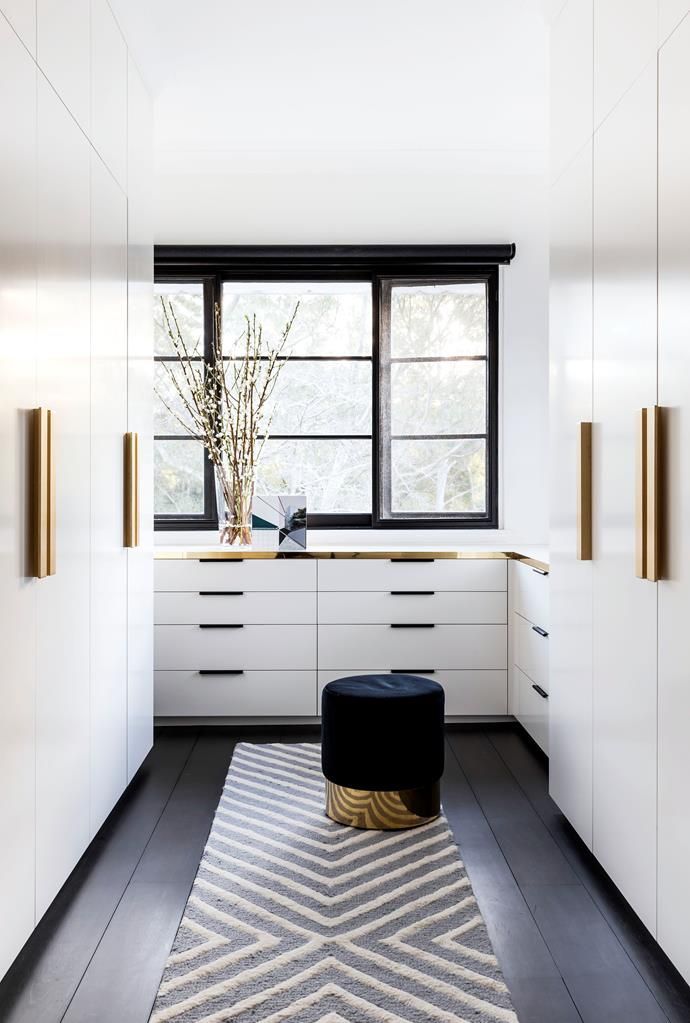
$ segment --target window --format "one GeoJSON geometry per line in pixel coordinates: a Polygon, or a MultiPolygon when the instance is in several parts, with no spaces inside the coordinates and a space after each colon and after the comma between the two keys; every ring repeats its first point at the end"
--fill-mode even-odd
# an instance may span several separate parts
{"type": "MultiPolygon", "coordinates": [[[[489,247],[337,248],[157,248],[155,293],[172,300],[183,334],[200,363],[210,360],[215,303],[220,305],[224,339],[234,340],[244,332],[244,316],[256,314],[268,336],[276,339],[298,301],[300,307],[286,348],[287,358],[272,399],[272,423],[257,471],[257,493],[307,493],[310,526],[432,527],[442,525],[497,526],[498,264],[512,259],[513,245],[489,247]],[[478,248],[486,259],[472,261],[478,248]]],[[[155,507],[157,528],[216,528],[213,469],[199,439],[190,438],[179,421],[185,414],[161,362],[177,363],[156,301],[155,316],[156,383],[166,399],[155,402],[155,507]]]]}

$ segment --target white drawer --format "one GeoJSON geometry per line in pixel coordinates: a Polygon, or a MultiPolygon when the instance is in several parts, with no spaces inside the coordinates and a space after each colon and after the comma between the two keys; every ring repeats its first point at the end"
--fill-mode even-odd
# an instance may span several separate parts
{"type": "Polygon", "coordinates": [[[235,628],[201,628],[197,625],[155,625],[154,630],[154,662],[157,670],[238,669],[290,670],[316,668],[316,627],[301,625],[251,625],[235,628]]]}
{"type": "Polygon", "coordinates": [[[423,560],[391,559],[344,559],[322,560],[318,562],[319,591],[348,591],[375,590],[386,591],[423,589],[427,590],[476,591],[505,591],[507,587],[507,561],[498,559],[464,560],[447,559],[423,560]]]}
{"type": "Polygon", "coordinates": [[[507,601],[505,592],[482,591],[478,592],[426,591],[408,591],[396,592],[368,591],[320,592],[318,600],[318,624],[377,624],[406,623],[461,624],[505,624],[507,619],[507,601]]]}
{"type": "Polygon", "coordinates": [[[160,591],[207,591],[211,590],[242,591],[316,591],[316,562],[309,559],[267,559],[181,560],[160,560],[155,562],[155,590],[160,591]]]}
{"type": "Polygon", "coordinates": [[[269,671],[251,670],[238,674],[201,675],[196,671],[156,671],[154,712],[158,716],[312,716],[317,713],[316,698],[316,671],[269,671]]]}
{"type": "Polygon", "coordinates": [[[513,609],[533,623],[547,630],[549,626],[549,576],[541,573],[525,563],[513,561],[510,566],[510,574],[513,609]]]}
{"type": "Polygon", "coordinates": [[[534,625],[521,616],[515,613],[513,617],[515,632],[515,663],[532,681],[540,685],[548,692],[549,686],[548,659],[548,635],[542,635],[540,631],[541,627],[534,625]]]}
{"type": "Polygon", "coordinates": [[[382,665],[385,669],[408,669],[416,667],[436,670],[443,668],[506,669],[506,625],[437,625],[431,628],[392,627],[388,625],[319,625],[319,669],[335,669],[352,662],[353,650],[362,662],[382,665]]]}
{"type": "MultiPolygon", "coordinates": [[[[507,672],[503,670],[447,670],[431,673],[416,671],[409,672],[440,682],[445,691],[445,712],[447,716],[464,715],[505,715],[507,711],[507,672]]],[[[350,675],[386,674],[385,669],[342,669],[338,671],[319,671],[318,676],[319,697],[318,711],[320,714],[321,694],[324,686],[332,680],[350,675]]]]}
{"type": "Polygon", "coordinates": [[[548,735],[549,729],[548,706],[548,696],[541,695],[535,688],[535,683],[525,674],[516,667],[518,679],[518,701],[517,718],[544,752],[548,753],[548,735]]]}
{"type": "Polygon", "coordinates": [[[267,624],[312,625],[316,624],[316,594],[302,591],[287,594],[283,592],[239,591],[223,591],[211,590],[200,593],[186,592],[156,592],[154,604],[156,624],[196,624],[241,623],[247,625],[267,624]]]}

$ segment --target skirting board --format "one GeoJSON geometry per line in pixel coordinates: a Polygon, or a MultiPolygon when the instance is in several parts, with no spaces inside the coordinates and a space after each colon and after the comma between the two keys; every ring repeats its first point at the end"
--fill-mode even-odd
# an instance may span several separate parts
{"type": "MultiPolygon", "coordinates": [[[[226,726],[263,725],[267,726],[284,725],[320,725],[320,718],[315,716],[311,717],[229,717],[217,716],[213,717],[195,716],[186,717],[156,717],[153,722],[157,726],[206,726],[221,725],[226,726]]],[[[447,724],[482,724],[513,723],[517,720],[511,715],[470,715],[466,716],[449,716],[445,719],[447,724]]]]}

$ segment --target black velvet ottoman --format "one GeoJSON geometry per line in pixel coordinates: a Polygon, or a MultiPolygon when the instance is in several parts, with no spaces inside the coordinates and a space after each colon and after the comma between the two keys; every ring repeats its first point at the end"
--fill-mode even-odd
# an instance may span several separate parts
{"type": "Polygon", "coordinates": [[[355,827],[377,829],[399,829],[417,826],[434,819],[440,812],[440,781],[444,766],[444,689],[437,682],[412,675],[400,674],[382,674],[345,677],[328,683],[322,692],[322,767],[326,782],[326,814],[335,821],[355,827]]]}

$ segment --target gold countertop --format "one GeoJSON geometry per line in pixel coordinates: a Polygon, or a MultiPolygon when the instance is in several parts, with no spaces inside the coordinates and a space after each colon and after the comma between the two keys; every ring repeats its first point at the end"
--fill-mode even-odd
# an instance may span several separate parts
{"type": "Polygon", "coordinates": [[[343,549],[326,549],[318,548],[287,552],[265,549],[237,548],[227,549],[200,546],[187,548],[166,548],[155,550],[154,556],[156,560],[241,560],[264,559],[336,559],[436,560],[450,559],[455,560],[475,559],[486,560],[518,560],[548,574],[550,564],[540,558],[514,551],[503,551],[479,549],[436,550],[414,549],[381,550],[377,548],[343,549]]]}

